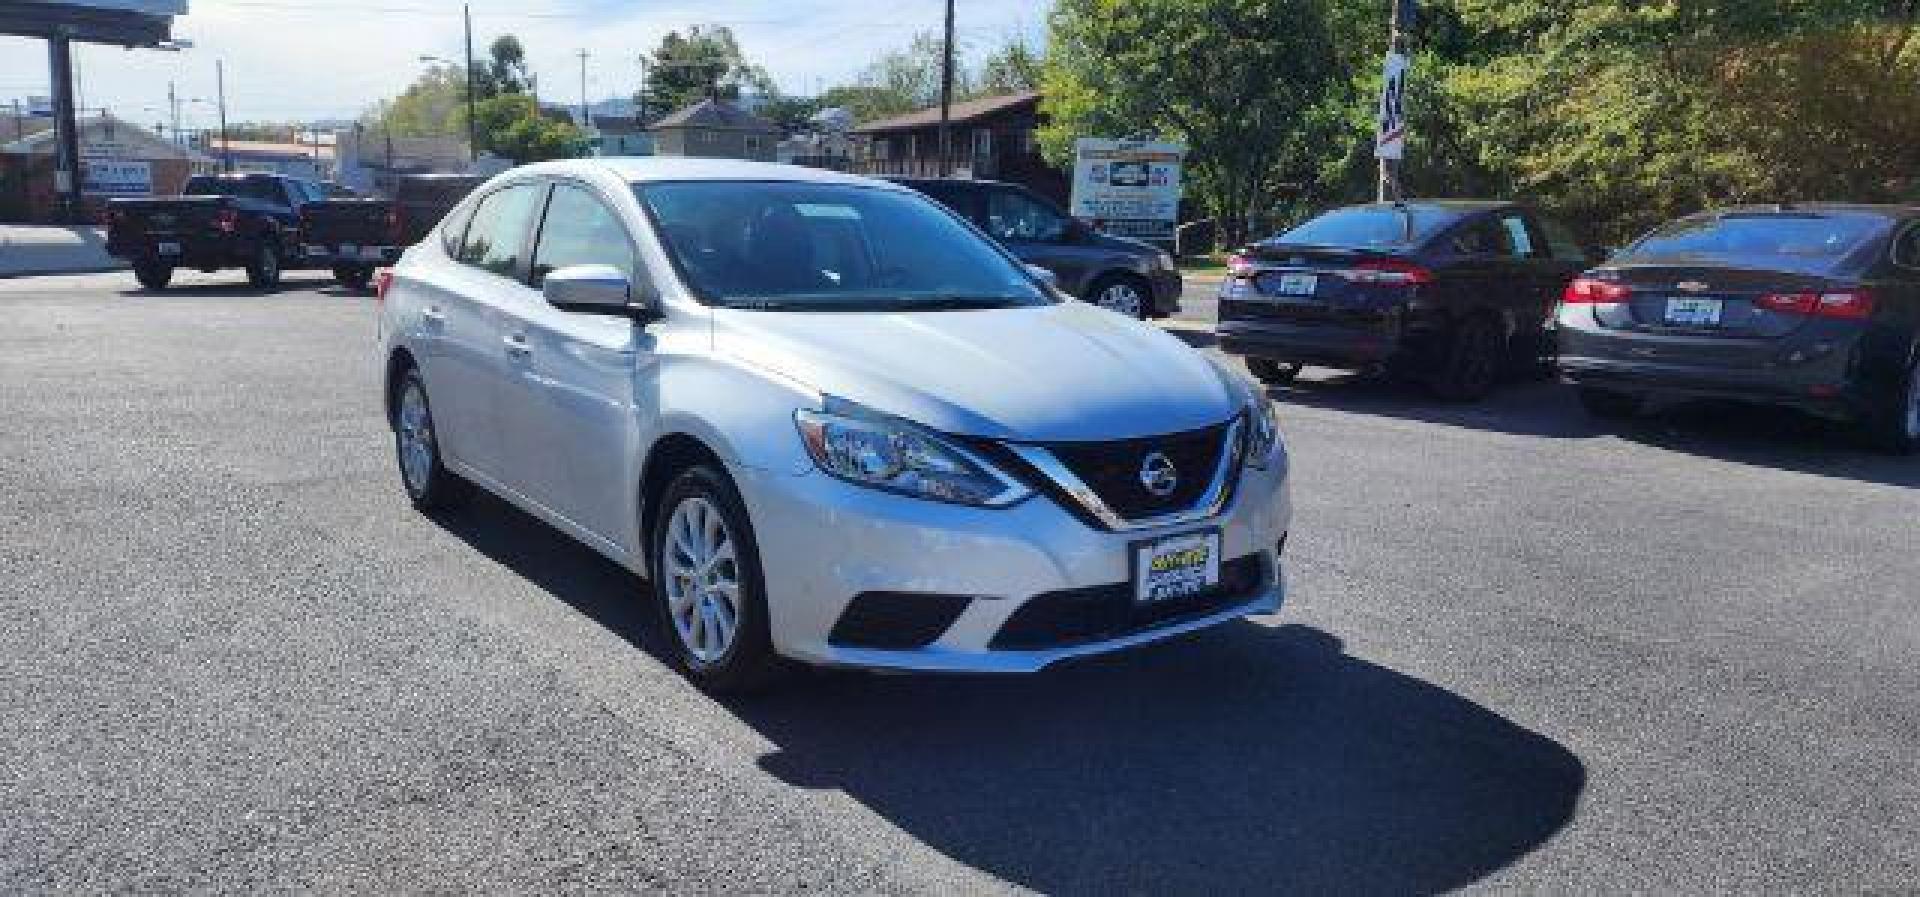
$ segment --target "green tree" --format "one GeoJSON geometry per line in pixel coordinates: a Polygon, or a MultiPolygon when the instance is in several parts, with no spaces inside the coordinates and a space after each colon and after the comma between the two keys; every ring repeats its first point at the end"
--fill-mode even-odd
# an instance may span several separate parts
{"type": "Polygon", "coordinates": [[[1029,46],[1023,39],[1016,37],[999,49],[988,55],[981,65],[977,80],[977,92],[983,96],[995,96],[1039,90],[1042,84],[1044,69],[1044,57],[1029,46]]]}
{"type": "Polygon", "coordinates": [[[744,89],[767,94],[774,92],[772,80],[765,70],[747,61],[730,29],[719,25],[695,25],[683,35],[679,31],[669,32],[658,47],[645,59],[646,88],[635,96],[635,102],[649,115],[664,114],[707,98],[738,99],[744,89]]]}
{"type": "Polygon", "coordinates": [[[1289,169],[1310,170],[1325,149],[1313,142],[1320,132],[1309,120],[1341,71],[1317,0],[1060,0],[1049,17],[1050,39],[1044,82],[1049,123],[1039,135],[1048,157],[1060,165],[1069,162],[1074,138],[1092,136],[1175,139],[1188,144],[1191,191],[1218,219],[1224,236],[1233,243],[1245,238],[1250,222],[1268,212],[1287,181],[1289,169]]]}
{"type": "Polygon", "coordinates": [[[558,120],[541,113],[531,95],[521,93],[503,93],[478,103],[475,111],[481,148],[519,164],[580,156],[585,152],[587,142],[584,132],[570,122],[558,120]]]}
{"type": "Polygon", "coordinates": [[[526,62],[525,48],[516,36],[509,34],[496,38],[490,46],[488,57],[476,71],[474,87],[477,99],[486,99],[505,94],[529,93],[531,88],[531,74],[526,62]]]}
{"type": "Polygon", "coordinates": [[[379,102],[361,118],[367,128],[385,131],[399,137],[448,137],[465,135],[465,75],[462,69],[452,66],[436,66],[423,73],[397,97],[379,102]]]}

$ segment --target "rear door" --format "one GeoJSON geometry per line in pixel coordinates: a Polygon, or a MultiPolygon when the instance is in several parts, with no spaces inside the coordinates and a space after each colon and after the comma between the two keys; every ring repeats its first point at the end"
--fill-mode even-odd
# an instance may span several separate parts
{"type": "Polygon", "coordinates": [[[1448,258],[1438,275],[1441,292],[1454,314],[1488,310],[1500,316],[1517,334],[1524,326],[1538,327],[1549,306],[1537,258],[1541,254],[1540,239],[1519,209],[1504,209],[1472,215],[1441,236],[1443,254],[1448,258]]]}

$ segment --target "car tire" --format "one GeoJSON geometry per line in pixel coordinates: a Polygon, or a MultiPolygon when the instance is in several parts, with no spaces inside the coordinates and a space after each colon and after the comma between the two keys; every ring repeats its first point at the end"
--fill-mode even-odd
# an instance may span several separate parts
{"type": "Polygon", "coordinates": [[[334,278],[345,287],[357,291],[366,291],[371,284],[374,272],[371,267],[363,266],[338,266],[333,269],[334,278]]]}
{"type": "Polygon", "coordinates": [[[281,282],[282,268],[282,260],[273,240],[267,238],[256,245],[250,259],[246,265],[246,273],[250,284],[257,288],[269,288],[277,286],[281,282]]]}
{"type": "Polygon", "coordinates": [[[1295,381],[1305,367],[1302,363],[1260,358],[1246,358],[1246,365],[1250,373],[1264,384],[1271,385],[1285,385],[1295,381]]]}
{"type": "Polygon", "coordinates": [[[1140,278],[1124,275],[1109,275],[1099,279],[1089,288],[1086,299],[1088,303],[1128,317],[1143,320],[1150,318],[1153,312],[1152,290],[1149,284],[1140,278]]]}
{"type": "Polygon", "coordinates": [[[1613,420],[1631,418],[1639,412],[1643,404],[1642,397],[1634,394],[1593,387],[1576,387],[1576,394],[1585,411],[1595,418],[1613,420]]]}
{"type": "Polygon", "coordinates": [[[1865,434],[1871,448],[1891,454],[1906,455],[1920,451],[1920,362],[1910,367],[1897,397],[1889,399],[1885,407],[1865,420],[1865,434]]]}
{"type": "Polygon", "coordinates": [[[1489,394],[1498,381],[1507,353],[1506,338],[1497,321],[1489,315],[1475,314],[1456,323],[1445,345],[1439,368],[1430,382],[1433,389],[1442,399],[1461,402],[1477,401],[1489,394]]]}
{"type": "Polygon", "coordinates": [[[413,507],[423,512],[456,508],[468,502],[474,493],[473,485],[447,468],[440,452],[430,404],[424,383],[417,369],[407,368],[396,388],[392,424],[395,437],[395,449],[403,485],[413,507]]]}
{"type": "Polygon", "coordinates": [[[174,267],[169,265],[153,263],[143,263],[134,265],[134,273],[137,280],[142,287],[148,290],[158,292],[166,289],[169,285],[174,272],[174,267]]]}
{"type": "Polygon", "coordinates": [[[678,668],[700,688],[711,693],[736,694],[762,690],[778,679],[788,666],[773,649],[761,564],[749,516],[732,480],[716,466],[700,464],[683,471],[666,488],[649,532],[649,584],[667,643],[678,668]]]}

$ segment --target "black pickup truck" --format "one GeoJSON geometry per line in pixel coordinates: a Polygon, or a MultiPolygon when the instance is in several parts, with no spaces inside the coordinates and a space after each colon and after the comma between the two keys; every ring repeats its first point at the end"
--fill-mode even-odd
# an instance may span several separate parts
{"type": "Polygon", "coordinates": [[[141,285],[154,291],[166,288],[177,268],[186,267],[208,272],[242,266],[254,287],[277,286],[284,268],[302,266],[297,255],[300,208],[324,196],[318,183],[271,174],[195,176],[188,181],[181,197],[118,198],[108,201],[108,254],[130,261],[141,285]]]}
{"type": "Polygon", "coordinates": [[[392,200],[351,196],[324,199],[303,206],[301,217],[302,252],[308,265],[331,266],[336,279],[352,289],[366,290],[378,266],[392,264],[406,248],[421,240],[447,212],[485,179],[475,176],[452,174],[408,175],[397,180],[392,200]]]}

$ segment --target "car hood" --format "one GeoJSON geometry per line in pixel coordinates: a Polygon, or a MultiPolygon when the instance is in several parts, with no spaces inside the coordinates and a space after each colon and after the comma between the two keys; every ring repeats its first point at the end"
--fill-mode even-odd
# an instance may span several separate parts
{"type": "Polygon", "coordinates": [[[1009,309],[886,313],[786,312],[715,309],[713,321],[716,352],[778,373],[822,392],[949,433],[1018,441],[1087,441],[1129,438],[1199,429],[1225,421],[1238,410],[1238,400],[1217,369],[1198,352],[1162,330],[1076,301],[1047,306],[1009,309]]]}

